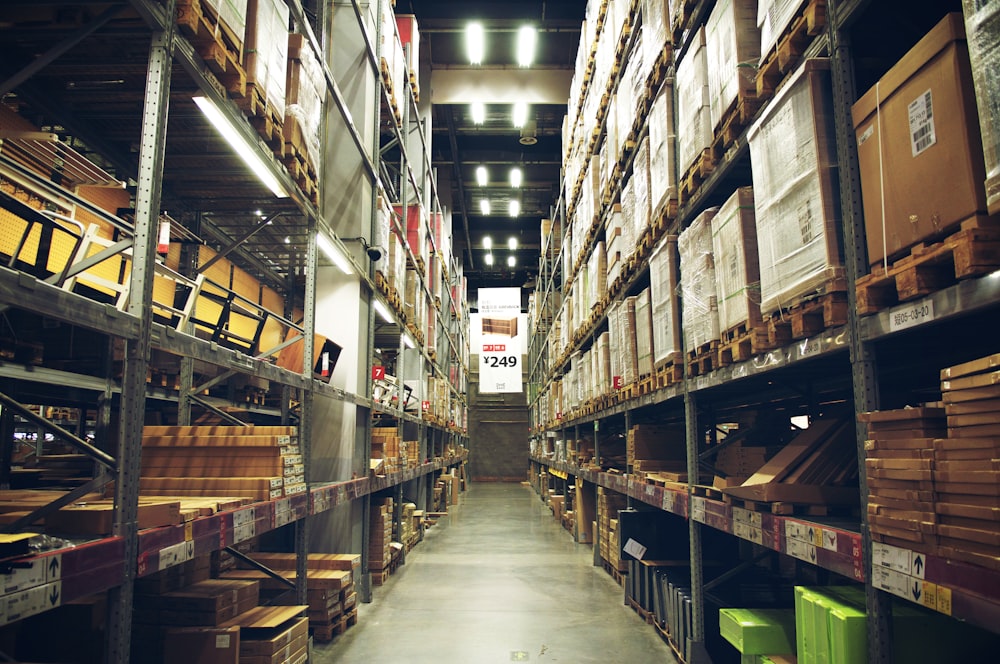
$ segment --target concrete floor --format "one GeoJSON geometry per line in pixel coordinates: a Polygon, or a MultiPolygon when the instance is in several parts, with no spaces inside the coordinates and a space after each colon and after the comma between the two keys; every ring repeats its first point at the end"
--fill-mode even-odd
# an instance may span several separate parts
{"type": "Polygon", "coordinates": [[[374,588],[374,602],[359,607],[359,622],[329,644],[315,644],[312,661],[321,664],[333,662],[471,664],[519,661],[581,663],[646,662],[677,662],[651,626],[623,604],[623,591],[608,574],[592,565],[592,548],[574,543],[531,489],[519,484],[472,484],[457,505],[431,529],[385,586],[374,588]]]}

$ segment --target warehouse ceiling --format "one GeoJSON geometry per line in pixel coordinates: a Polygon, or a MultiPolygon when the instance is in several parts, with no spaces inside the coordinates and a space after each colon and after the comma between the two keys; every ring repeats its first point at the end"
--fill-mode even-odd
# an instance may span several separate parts
{"type": "Polygon", "coordinates": [[[576,0],[549,2],[456,2],[448,0],[396,0],[396,14],[414,13],[421,33],[421,57],[430,59],[434,165],[438,171],[443,200],[450,196],[456,256],[463,262],[474,307],[478,287],[521,287],[532,283],[538,272],[541,219],[549,217],[559,195],[562,150],[561,131],[586,3],[576,0]],[[533,25],[538,31],[536,55],[531,69],[519,69],[516,54],[517,30],[523,25],[533,25]],[[485,46],[482,66],[470,66],[466,50],[464,27],[474,19],[484,26],[485,46]],[[531,100],[528,122],[523,131],[513,126],[510,99],[520,93],[531,100]],[[486,118],[481,125],[474,124],[469,102],[475,98],[485,102],[486,118]],[[521,168],[524,180],[520,188],[511,187],[508,175],[513,167],[521,168]],[[487,265],[483,239],[488,235],[493,241],[494,266],[487,265]],[[490,180],[484,188],[477,184],[476,167],[486,166],[490,180]],[[521,204],[516,218],[509,215],[509,201],[513,198],[521,204]],[[480,206],[483,199],[490,201],[490,215],[483,214],[480,206]],[[512,236],[519,243],[516,252],[507,250],[512,236]],[[513,254],[517,266],[509,268],[506,261],[513,254]]]}

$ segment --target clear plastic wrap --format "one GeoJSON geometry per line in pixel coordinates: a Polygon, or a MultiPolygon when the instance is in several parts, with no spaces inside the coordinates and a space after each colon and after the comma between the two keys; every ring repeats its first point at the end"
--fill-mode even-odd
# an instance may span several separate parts
{"type": "Polygon", "coordinates": [[[655,98],[650,108],[648,124],[650,172],[650,209],[653,216],[659,213],[666,201],[677,196],[676,167],[676,139],[673,112],[673,85],[665,83],[655,98]]]}
{"type": "Polygon", "coordinates": [[[711,220],[718,213],[718,208],[709,208],[700,214],[678,237],[681,280],[682,328],[685,352],[694,352],[704,345],[720,338],[719,322],[715,281],[716,277],[714,259],[712,251],[711,220]]]}
{"type": "Polygon", "coordinates": [[[607,258],[605,245],[603,241],[598,241],[590,258],[589,265],[589,284],[591,308],[595,307],[607,290],[607,258]]]}
{"type": "Polygon", "coordinates": [[[644,33],[643,48],[643,57],[646,63],[644,68],[649,72],[654,66],[665,46],[671,43],[672,35],[669,0],[642,0],[642,16],[644,33]]]}
{"type": "Polygon", "coordinates": [[[253,84],[261,89],[267,102],[277,116],[283,118],[285,114],[286,84],[288,49],[288,32],[289,10],[285,2],[278,0],[249,0],[244,48],[245,66],[248,84],[253,84]]]}
{"type": "Polygon", "coordinates": [[[386,249],[382,256],[374,265],[375,270],[388,278],[390,260],[389,241],[392,212],[392,208],[381,194],[377,199],[375,222],[373,226],[372,241],[372,246],[382,247],[386,249]]]}
{"type": "Polygon", "coordinates": [[[633,171],[630,179],[633,183],[634,207],[632,220],[633,230],[633,240],[629,253],[634,251],[644,231],[650,227],[650,217],[651,213],[649,192],[650,188],[649,173],[649,148],[648,137],[644,137],[637,146],[633,163],[633,171]]]}
{"type": "Polygon", "coordinates": [[[992,214],[1000,210],[1000,3],[995,0],[964,0],[963,4],[969,51],[978,105],[986,170],[986,189],[987,203],[992,214]]]}
{"type": "Polygon", "coordinates": [[[756,66],[760,58],[760,35],[756,19],[757,11],[756,0],[719,0],[711,13],[705,26],[710,115],[710,128],[717,127],[726,112],[739,96],[756,97],[756,84],[755,80],[756,66]]]}
{"type": "Polygon", "coordinates": [[[204,0],[205,4],[213,9],[222,23],[232,31],[238,38],[242,39],[246,33],[248,6],[248,0],[204,0]]]}
{"type": "Polygon", "coordinates": [[[624,299],[621,320],[623,347],[623,380],[625,385],[629,385],[638,380],[638,353],[637,349],[636,296],[631,296],[624,299]]]}
{"type": "Polygon", "coordinates": [[[822,289],[827,282],[842,273],[836,227],[840,223],[832,106],[828,61],[813,59],[806,62],[771,102],[749,133],[761,282],[761,312],[770,314],[822,289]]]}
{"type": "Polygon", "coordinates": [[[636,241],[635,234],[635,224],[634,219],[636,212],[636,197],[635,192],[636,180],[630,177],[623,185],[620,198],[621,202],[621,215],[622,221],[620,241],[620,250],[624,258],[629,257],[633,253],[636,241]]]}
{"type": "Polygon", "coordinates": [[[758,326],[761,321],[760,306],[760,271],[758,257],[753,192],[752,187],[741,187],[722,205],[711,223],[713,252],[715,265],[719,319],[721,332],[730,330],[744,323],[750,328],[758,326]]]}
{"type": "Polygon", "coordinates": [[[684,129],[678,133],[678,163],[681,174],[686,172],[703,150],[711,145],[712,129],[710,125],[707,63],[704,26],[698,32],[685,56],[676,66],[675,86],[677,91],[677,126],[684,129]]]}
{"type": "Polygon", "coordinates": [[[653,251],[649,260],[650,270],[650,294],[652,317],[654,322],[653,333],[654,366],[659,368],[679,358],[681,351],[681,342],[678,275],[677,236],[670,235],[662,238],[653,251]]]}
{"type": "MultiPolygon", "coordinates": [[[[617,89],[617,160],[621,160],[625,153],[627,142],[636,120],[637,108],[645,93],[645,87],[646,77],[643,72],[643,59],[634,55],[627,61],[617,89]]],[[[640,33],[637,37],[636,48],[641,48],[641,41],[642,37],[640,28],[640,33]]],[[[633,51],[634,54],[642,51],[633,51]]]]}
{"type": "MultiPolygon", "coordinates": [[[[284,132],[286,142],[299,143],[305,148],[315,170],[320,173],[320,133],[323,105],[326,93],[325,75],[310,46],[303,46],[294,50],[289,40],[289,56],[298,58],[288,60],[286,91],[286,112],[284,132]],[[287,126],[291,123],[298,128],[299,136],[294,137],[294,127],[287,126]]],[[[301,35],[289,35],[290,40],[294,39],[296,45],[301,44],[301,35]]]]}
{"type": "Polygon", "coordinates": [[[621,330],[621,317],[622,301],[616,301],[608,308],[609,370],[610,368],[609,383],[612,390],[620,382],[623,370],[622,363],[622,351],[624,347],[624,342],[621,330]]]}
{"type": "Polygon", "coordinates": [[[655,350],[650,289],[646,288],[641,291],[636,298],[635,305],[637,365],[637,372],[639,377],[651,375],[654,370],[654,364],[655,350]]]}
{"type": "Polygon", "coordinates": [[[606,331],[601,334],[597,340],[597,355],[596,360],[598,368],[598,374],[597,395],[599,396],[611,392],[613,387],[612,382],[612,376],[610,346],[610,333],[606,331]]]}
{"type": "Polygon", "coordinates": [[[789,25],[806,0],[759,0],[757,11],[757,25],[760,32],[760,56],[761,62],[776,47],[778,39],[789,25]]]}
{"type": "Polygon", "coordinates": [[[607,284],[612,283],[620,274],[622,246],[621,234],[622,216],[620,204],[613,204],[605,229],[605,247],[607,259],[607,284]]]}
{"type": "Polygon", "coordinates": [[[615,166],[619,161],[619,154],[620,146],[618,116],[618,94],[617,91],[611,94],[608,109],[608,114],[605,126],[605,140],[607,148],[602,157],[606,160],[605,170],[609,178],[615,166]]]}

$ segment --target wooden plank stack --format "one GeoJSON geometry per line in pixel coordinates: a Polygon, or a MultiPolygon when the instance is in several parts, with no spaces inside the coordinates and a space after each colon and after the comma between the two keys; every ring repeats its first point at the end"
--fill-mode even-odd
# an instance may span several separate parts
{"type": "Polygon", "coordinates": [[[601,558],[617,571],[621,572],[627,570],[627,563],[620,560],[620,550],[617,529],[619,511],[627,507],[626,496],[598,486],[597,520],[599,528],[598,538],[601,558]]]}
{"type": "Polygon", "coordinates": [[[941,383],[948,437],[934,441],[934,477],[936,509],[939,516],[938,531],[939,553],[943,556],[1000,570],[1000,423],[1000,353],[945,369],[941,373],[941,383]]]}
{"type": "Polygon", "coordinates": [[[301,493],[305,490],[304,467],[295,427],[269,426],[179,426],[175,427],[146,427],[144,431],[140,491],[148,496],[243,496],[256,500],[270,500],[301,493]]]}
{"type": "MultiPolygon", "coordinates": [[[[308,660],[309,620],[300,616],[304,606],[260,606],[239,616],[224,626],[239,629],[239,664],[301,664],[308,660]]],[[[190,656],[183,664],[190,664],[190,656]]]]}
{"type": "Polygon", "coordinates": [[[371,507],[370,515],[368,567],[372,574],[372,581],[374,585],[381,585],[387,579],[392,559],[391,543],[392,539],[392,526],[393,504],[392,498],[385,498],[380,502],[373,500],[371,507]]]}
{"type": "Polygon", "coordinates": [[[936,517],[934,501],[934,440],[945,434],[944,412],[941,408],[925,407],[872,412],[861,415],[861,420],[867,424],[868,432],[866,443],[866,470],[868,481],[868,517],[873,539],[889,544],[933,554],[936,544],[936,517]]]}
{"type": "MultiPolygon", "coordinates": [[[[686,466],[685,455],[685,433],[683,427],[660,425],[634,425],[628,432],[626,438],[626,457],[628,467],[637,472],[685,473],[686,466]]],[[[686,481],[678,478],[673,481],[686,481]]]]}

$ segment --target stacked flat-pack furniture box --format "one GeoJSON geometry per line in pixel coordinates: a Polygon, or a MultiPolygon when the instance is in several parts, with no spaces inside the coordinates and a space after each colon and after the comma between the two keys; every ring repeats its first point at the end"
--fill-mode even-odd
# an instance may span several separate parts
{"type": "Polygon", "coordinates": [[[700,348],[709,343],[718,340],[720,336],[716,286],[716,272],[712,250],[711,223],[719,208],[710,208],[700,214],[678,237],[678,248],[680,260],[683,345],[686,353],[698,352],[700,348]]]}
{"type": "Polygon", "coordinates": [[[320,131],[323,109],[323,101],[326,95],[326,82],[322,67],[302,34],[290,33],[288,37],[288,61],[287,65],[285,117],[283,128],[286,155],[304,151],[309,163],[316,173],[320,173],[320,131]]]}
{"type": "Polygon", "coordinates": [[[623,302],[619,321],[620,325],[622,348],[622,378],[625,385],[630,385],[639,379],[637,340],[636,302],[638,297],[632,296],[626,298],[623,302]]]}
{"type": "Polygon", "coordinates": [[[656,94],[649,111],[648,128],[649,162],[649,175],[650,187],[649,192],[650,208],[653,218],[660,214],[667,201],[677,197],[677,176],[675,171],[677,159],[676,132],[674,125],[674,115],[673,84],[667,80],[656,94]]]}
{"type": "Polygon", "coordinates": [[[247,7],[246,37],[244,43],[244,60],[248,86],[255,86],[277,118],[281,119],[285,118],[285,103],[287,78],[288,38],[289,9],[285,3],[278,0],[249,0],[247,7]]]}
{"type": "Polygon", "coordinates": [[[951,13],[936,26],[851,107],[857,139],[869,263],[874,264],[894,259],[913,245],[957,229],[965,219],[988,212],[984,184],[986,176],[972,72],[961,13],[951,13]]]}
{"type": "Polygon", "coordinates": [[[779,39],[795,17],[797,12],[808,0],[760,0],[757,4],[757,11],[756,24],[760,34],[760,48],[761,64],[773,50],[777,47],[779,39]]]}
{"type": "Polygon", "coordinates": [[[677,236],[669,235],[663,237],[654,249],[649,260],[650,278],[650,293],[654,324],[653,336],[654,364],[657,370],[677,360],[681,353],[681,331],[679,297],[679,258],[677,248],[677,236]]]}
{"type": "Polygon", "coordinates": [[[637,295],[635,301],[637,378],[653,375],[654,370],[654,362],[655,352],[653,331],[654,325],[650,295],[650,288],[645,288],[637,295]]]}
{"type": "Polygon", "coordinates": [[[720,125],[726,112],[740,99],[756,98],[756,83],[753,68],[746,67],[745,63],[758,61],[760,56],[760,33],[757,27],[757,0],[720,0],[715,5],[707,21],[705,28],[710,116],[710,127],[714,129],[720,125]]]}
{"type": "Polygon", "coordinates": [[[985,187],[988,208],[991,215],[1000,211],[1000,5],[994,2],[983,2],[979,0],[964,0],[963,5],[969,52],[972,68],[985,161],[986,176],[985,187]]]}
{"type": "Polygon", "coordinates": [[[721,332],[726,332],[745,324],[746,330],[759,327],[761,323],[759,284],[760,277],[754,209],[753,188],[741,187],[720,207],[718,213],[711,219],[712,244],[715,266],[719,319],[721,332]]]}
{"type": "Polygon", "coordinates": [[[646,61],[646,66],[647,71],[651,70],[663,53],[664,49],[672,43],[671,18],[669,0],[642,0],[643,41],[643,57],[646,61]]]}
{"type": "Polygon", "coordinates": [[[677,105],[676,109],[677,126],[682,129],[678,134],[678,169],[681,174],[686,173],[701,155],[711,144],[713,136],[710,115],[707,54],[704,27],[700,27],[684,57],[676,65],[675,87],[677,95],[677,105]]]}
{"type": "Polygon", "coordinates": [[[633,227],[629,253],[634,253],[644,233],[649,229],[651,217],[650,180],[649,159],[650,155],[648,137],[642,137],[636,148],[632,166],[633,170],[630,180],[633,184],[634,204],[632,221],[633,227]]]}
{"type": "Polygon", "coordinates": [[[812,295],[827,292],[831,283],[843,276],[838,230],[840,219],[839,191],[829,70],[829,61],[811,58],[805,62],[767,106],[749,131],[757,236],[761,276],[761,311],[766,316],[812,295]]]}

